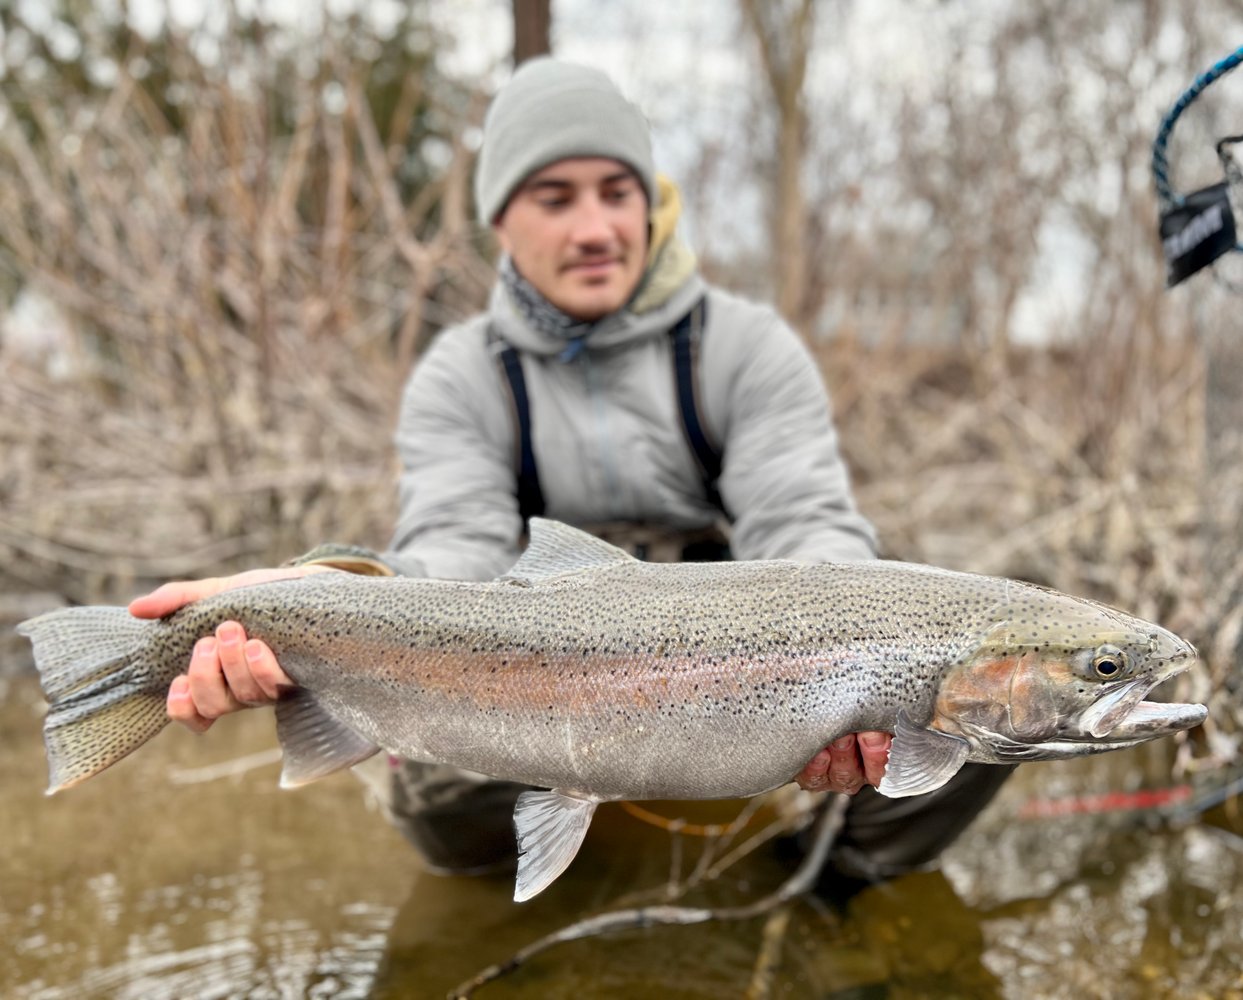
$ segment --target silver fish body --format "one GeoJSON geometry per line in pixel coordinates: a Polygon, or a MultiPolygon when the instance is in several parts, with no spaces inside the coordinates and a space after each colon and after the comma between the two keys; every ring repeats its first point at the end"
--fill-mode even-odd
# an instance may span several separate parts
{"type": "Polygon", "coordinates": [[[1098,604],[1010,580],[889,562],[806,565],[790,562],[649,565],[568,526],[535,520],[531,546],[509,575],[488,584],[327,574],[234,590],[194,604],[160,622],[137,622],[120,609],[80,608],[50,613],[21,626],[32,637],[50,708],[45,728],[53,790],[83,780],[133,750],[162,727],[164,696],[198,638],[231,618],[268,643],[299,689],[277,706],[278,732],[287,759],[282,783],[299,784],[359,761],[380,748],[408,758],[441,762],[552,790],[525,795],[516,815],[520,848],[519,898],[530,898],[569,865],[599,800],[741,797],[787,783],[821,747],[844,733],[876,728],[896,733],[882,793],[907,796],[939,787],[968,760],[992,762],[1074,756],[1127,746],[1194,726],[1205,717],[1203,706],[1146,703],[1147,690],[1195,662],[1195,649],[1167,630],[1098,604]]]}

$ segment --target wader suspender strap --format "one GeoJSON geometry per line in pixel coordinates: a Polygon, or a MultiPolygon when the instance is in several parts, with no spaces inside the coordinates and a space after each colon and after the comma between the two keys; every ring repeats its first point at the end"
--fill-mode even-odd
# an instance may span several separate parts
{"type": "MultiPolygon", "coordinates": [[[[699,414],[696,391],[698,350],[706,317],[706,301],[702,298],[670,331],[673,347],[676,389],[684,433],[699,465],[707,498],[717,507],[724,510],[716,486],[721,470],[721,454],[709,441],[699,414]]],[[[515,419],[517,451],[517,496],[524,525],[534,516],[542,516],[546,510],[532,445],[530,407],[520,355],[512,346],[506,345],[496,353],[509,390],[515,419]]],[[[488,340],[494,345],[502,343],[491,327],[488,340]]]]}
{"type": "Polygon", "coordinates": [[[677,395],[684,433],[699,465],[706,497],[715,506],[725,512],[717,487],[722,465],[722,454],[709,440],[701,416],[697,393],[697,360],[706,317],[706,298],[701,298],[689,312],[670,331],[673,347],[677,395]]]}
{"type": "MultiPolygon", "coordinates": [[[[520,356],[512,346],[506,345],[499,353],[498,357],[509,388],[515,418],[517,453],[517,497],[524,528],[528,525],[530,518],[544,515],[545,503],[541,488],[532,445],[530,407],[520,356]]],[[[494,333],[490,330],[490,339],[494,339],[494,333]]]]}

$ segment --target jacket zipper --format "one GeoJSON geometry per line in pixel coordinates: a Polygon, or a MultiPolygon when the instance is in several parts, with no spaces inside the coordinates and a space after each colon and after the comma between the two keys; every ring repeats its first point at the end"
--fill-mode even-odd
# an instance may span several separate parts
{"type": "Polygon", "coordinates": [[[581,358],[585,367],[586,385],[600,446],[599,453],[609,499],[609,518],[620,520],[622,516],[619,500],[622,484],[614,458],[614,452],[607,412],[595,369],[589,351],[582,351],[581,358]]]}

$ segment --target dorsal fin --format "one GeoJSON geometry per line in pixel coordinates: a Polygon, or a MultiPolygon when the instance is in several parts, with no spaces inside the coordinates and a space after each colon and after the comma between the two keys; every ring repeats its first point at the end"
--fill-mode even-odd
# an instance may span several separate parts
{"type": "Polygon", "coordinates": [[[624,550],[569,525],[548,519],[533,517],[530,521],[530,540],[527,548],[519,560],[500,580],[529,585],[568,574],[638,561],[624,550]]]}

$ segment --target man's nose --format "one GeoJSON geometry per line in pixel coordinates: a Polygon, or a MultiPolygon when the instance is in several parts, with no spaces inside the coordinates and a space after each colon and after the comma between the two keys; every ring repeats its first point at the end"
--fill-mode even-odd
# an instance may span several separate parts
{"type": "Polygon", "coordinates": [[[593,195],[580,199],[576,207],[572,237],[575,243],[582,245],[593,245],[611,242],[613,232],[606,206],[598,196],[593,195]]]}

